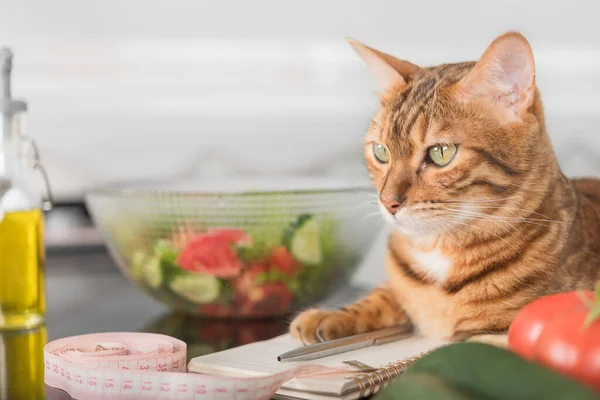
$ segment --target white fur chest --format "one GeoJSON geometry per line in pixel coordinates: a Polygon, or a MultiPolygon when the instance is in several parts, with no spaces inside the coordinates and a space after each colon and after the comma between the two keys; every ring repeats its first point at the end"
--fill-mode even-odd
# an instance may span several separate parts
{"type": "Polygon", "coordinates": [[[442,283],[446,278],[453,264],[452,259],[442,253],[438,247],[435,247],[431,250],[425,252],[415,248],[411,249],[411,256],[414,262],[413,268],[417,268],[433,278],[438,283],[442,283]]]}

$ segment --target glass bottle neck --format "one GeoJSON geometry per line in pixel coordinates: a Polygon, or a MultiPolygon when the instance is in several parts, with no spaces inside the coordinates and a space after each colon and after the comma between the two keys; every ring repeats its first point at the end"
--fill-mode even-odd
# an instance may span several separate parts
{"type": "Polygon", "coordinates": [[[0,137],[0,185],[1,189],[0,198],[0,214],[13,211],[23,211],[41,207],[41,199],[37,196],[32,184],[33,180],[30,171],[30,150],[27,145],[24,124],[27,105],[24,101],[12,99],[11,87],[12,53],[10,49],[2,48],[0,52],[0,84],[1,88],[0,108],[1,128],[0,137]]]}
{"type": "Polygon", "coordinates": [[[10,171],[16,167],[15,159],[18,157],[17,151],[18,141],[19,116],[14,114],[6,112],[2,114],[2,130],[0,138],[0,177],[9,177],[15,172],[10,171]]]}
{"type": "Polygon", "coordinates": [[[4,212],[26,210],[40,207],[40,201],[32,184],[32,177],[27,158],[28,152],[25,151],[23,140],[23,131],[24,113],[4,113],[2,120],[2,132],[0,144],[0,184],[1,190],[5,193],[0,193],[0,205],[4,210],[4,212]]]}

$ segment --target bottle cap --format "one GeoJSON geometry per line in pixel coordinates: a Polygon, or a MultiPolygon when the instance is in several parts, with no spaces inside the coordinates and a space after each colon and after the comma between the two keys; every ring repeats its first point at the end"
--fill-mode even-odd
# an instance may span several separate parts
{"type": "Polygon", "coordinates": [[[0,71],[1,75],[2,95],[2,100],[7,101],[11,99],[11,83],[10,85],[11,77],[12,65],[13,53],[8,47],[4,47],[0,49],[0,71]]]}

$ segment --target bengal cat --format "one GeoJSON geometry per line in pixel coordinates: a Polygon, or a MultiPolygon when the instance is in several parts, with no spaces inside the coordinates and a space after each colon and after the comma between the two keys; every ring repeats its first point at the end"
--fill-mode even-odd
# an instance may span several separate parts
{"type": "Polygon", "coordinates": [[[477,61],[423,68],[350,40],[352,46],[373,73],[381,89],[380,106],[366,134],[364,154],[371,179],[379,194],[379,206],[384,217],[394,228],[389,238],[385,263],[387,281],[354,304],[335,310],[310,309],[297,316],[290,326],[291,335],[307,344],[338,338],[367,331],[406,323],[423,335],[444,340],[480,340],[502,345],[506,343],[506,332],[516,313],[526,304],[543,295],[577,289],[591,289],[600,277],[600,181],[593,179],[569,179],[561,172],[546,130],[543,106],[535,82],[534,56],[528,42],[520,33],[510,32],[495,39],[477,61]]]}

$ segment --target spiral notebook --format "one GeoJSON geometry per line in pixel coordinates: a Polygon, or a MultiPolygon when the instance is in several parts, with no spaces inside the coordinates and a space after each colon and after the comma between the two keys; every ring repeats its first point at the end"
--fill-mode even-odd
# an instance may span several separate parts
{"type": "Polygon", "coordinates": [[[263,376],[281,372],[299,365],[314,364],[324,365],[351,362],[374,369],[367,372],[338,372],[288,380],[277,393],[274,399],[331,400],[335,399],[352,400],[368,397],[387,385],[390,380],[400,375],[413,362],[424,354],[446,343],[440,341],[416,336],[381,345],[370,347],[308,361],[292,362],[278,362],[277,358],[280,354],[298,347],[298,343],[287,334],[272,339],[242,346],[192,359],[188,366],[188,371],[198,373],[242,377],[263,376]]]}

